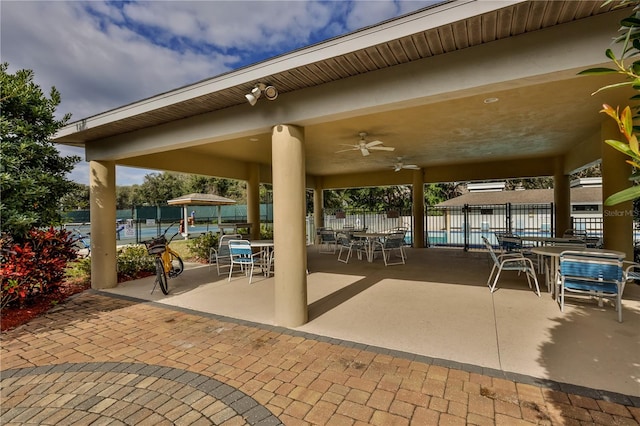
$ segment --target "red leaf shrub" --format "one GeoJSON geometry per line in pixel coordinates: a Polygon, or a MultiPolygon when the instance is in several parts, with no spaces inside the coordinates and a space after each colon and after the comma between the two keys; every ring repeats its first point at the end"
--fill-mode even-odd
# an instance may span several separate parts
{"type": "Polygon", "coordinates": [[[73,246],[74,242],[68,231],[55,229],[52,227],[47,230],[31,229],[22,244],[15,244],[10,236],[3,236],[1,240],[2,245],[1,256],[2,263],[0,267],[0,308],[16,302],[22,305],[25,301],[38,295],[53,292],[62,284],[65,278],[65,270],[69,261],[76,258],[76,253],[73,246]]]}

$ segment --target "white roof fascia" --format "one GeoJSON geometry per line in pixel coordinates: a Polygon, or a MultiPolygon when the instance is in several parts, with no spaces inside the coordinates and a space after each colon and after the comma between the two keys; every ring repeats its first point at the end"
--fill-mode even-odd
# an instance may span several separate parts
{"type": "Polygon", "coordinates": [[[121,120],[232,87],[253,82],[268,76],[356,51],[430,29],[435,28],[482,14],[528,1],[524,0],[485,1],[473,0],[454,0],[404,17],[379,24],[305,48],[234,71],[129,104],[86,118],[70,123],[59,131],[55,138],[67,136],[81,130],[85,130],[121,120]]]}

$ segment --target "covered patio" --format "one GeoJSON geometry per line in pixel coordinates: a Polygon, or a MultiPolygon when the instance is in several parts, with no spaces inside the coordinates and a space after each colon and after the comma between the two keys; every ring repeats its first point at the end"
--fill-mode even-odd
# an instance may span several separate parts
{"type": "MultiPolygon", "coordinates": [[[[300,327],[314,317],[315,305],[308,306],[307,265],[305,225],[305,190],[314,189],[315,227],[323,226],[323,190],[338,188],[389,185],[412,185],[415,250],[424,247],[424,187],[426,183],[552,176],[558,233],[570,227],[569,175],[591,164],[602,162],[603,198],[629,186],[630,167],[624,164],[625,156],[602,142],[620,136],[614,122],[599,112],[603,103],[626,105],[634,91],[623,89],[592,94],[601,87],[619,81],[618,76],[582,77],[576,74],[583,69],[609,65],[604,53],[629,9],[617,9],[592,1],[521,1],[487,2],[451,0],[363,30],[69,124],[56,135],[56,142],[84,147],[90,166],[92,260],[92,288],[103,289],[116,287],[115,192],[116,165],[182,172],[243,180],[247,182],[247,222],[259,224],[259,183],[273,184],[274,241],[281,272],[274,279],[272,322],[287,327],[300,327]],[[277,98],[265,96],[250,105],[245,97],[265,83],[279,91],[277,98]],[[363,143],[378,141],[394,151],[373,151],[367,156],[359,147],[360,133],[366,133],[363,143]],[[418,169],[394,171],[399,158],[418,169]],[[343,143],[357,148],[345,153],[343,143]]],[[[604,246],[632,255],[632,203],[624,203],[604,210],[604,246]]],[[[251,232],[257,239],[260,227],[254,226],[251,232]]]]}
{"type": "MultiPolygon", "coordinates": [[[[447,249],[409,249],[407,265],[386,267],[380,258],[372,263],[355,259],[346,264],[337,262],[335,255],[320,254],[315,246],[308,250],[307,294],[309,306],[309,322],[294,329],[312,334],[405,353],[433,358],[433,362],[477,372],[493,372],[515,376],[523,375],[543,385],[548,381],[640,397],[640,369],[637,363],[638,333],[640,326],[640,285],[628,284],[623,302],[624,322],[618,324],[613,306],[598,307],[595,301],[568,303],[564,314],[547,292],[539,298],[529,289],[525,278],[514,273],[504,273],[494,294],[485,285],[490,269],[487,252],[464,252],[447,249]]],[[[158,289],[152,295],[153,277],[124,283],[113,289],[103,290],[109,293],[264,325],[275,325],[274,318],[276,277],[255,276],[250,286],[246,277],[233,277],[231,282],[202,265],[191,265],[181,276],[169,281],[170,295],[165,297],[158,289]]]]}

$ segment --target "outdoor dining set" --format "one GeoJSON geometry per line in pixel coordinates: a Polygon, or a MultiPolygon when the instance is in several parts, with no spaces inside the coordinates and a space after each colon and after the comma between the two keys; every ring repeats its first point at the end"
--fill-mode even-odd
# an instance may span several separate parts
{"type": "Polygon", "coordinates": [[[501,271],[516,271],[525,275],[530,287],[535,285],[536,293],[540,296],[537,274],[544,274],[547,290],[558,302],[560,308],[564,313],[566,295],[596,298],[599,307],[603,307],[603,299],[613,300],[617,314],[618,321],[622,323],[622,297],[626,282],[640,279],[640,264],[625,260],[626,254],[619,251],[604,249],[599,238],[590,238],[576,230],[567,230],[562,237],[521,236],[507,232],[495,233],[498,244],[499,253],[495,252],[493,246],[485,236],[483,242],[493,261],[493,266],[487,284],[494,293],[501,271]]]}
{"type": "Polygon", "coordinates": [[[364,259],[369,262],[373,262],[376,256],[380,254],[386,266],[406,264],[405,239],[408,228],[398,227],[382,232],[372,232],[364,228],[360,229],[347,227],[341,229],[319,228],[317,232],[320,244],[319,253],[332,254],[338,253],[337,260],[346,264],[354,255],[360,260],[364,259]]]}
{"type": "Polygon", "coordinates": [[[241,234],[223,234],[219,236],[218,246],[210,248],[209,263],[209,269],[215,264],[218,275],[227,274],[229,282],[234,272],[240,272],[249,277],[249,284],[251,284],[255,268],[260,270],[268,278],[273,271],[274,259],[273,240],[252,240],[244,239],[241,234]]]}

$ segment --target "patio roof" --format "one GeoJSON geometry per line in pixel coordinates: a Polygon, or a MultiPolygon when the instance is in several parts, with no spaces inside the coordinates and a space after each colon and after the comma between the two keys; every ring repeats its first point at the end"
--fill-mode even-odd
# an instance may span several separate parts
{"type": "Polygon", "coordinates": [[[599,158],[592,142],[600,137],[601,123],[607,118],[598,112],[603,102],[622,105],[631,96],[624,90],[591,96],[594,91],[620,77],[577,77],[579,70],[609,63],[604,52],[618,28],[619,20],[630,12],[592,1],[519,1],[489,2],[458,0],[443,3],[362,30],[72,123],[58,133],[55,142],[86,147],[88,160],[112,160],[121,165],[193,173],[247,180],[247,162],[261,165],[260,180],[269,182],[271,158],[271,127],[276,123],[291,123],[305,128],[306,174],[325,177],[324,187],[347,187],[357,173],[363,185],[411,183],[411,171],[392,172],[398,156],[427,170],[426,181],[539,176],[552,174],[552,158],[565,155],[567,173],[599,158]],[[363,159],[358,152],[336,154],[343,144],[356,143],[361,130],[397,150],[363,159]],[[255,107],[248,106],[244,97],[258,80],[276,85],[281,95],[273,103],[261,99],[255,107]],[[454,170],[451,165],[486,164],[486,169],[472,173],[465,166],[454,170]],[[577,146],[589,142],[589,150],[577,146]],[[198,168],[195,159],[207,164],[198,168]]]}

